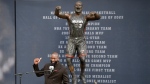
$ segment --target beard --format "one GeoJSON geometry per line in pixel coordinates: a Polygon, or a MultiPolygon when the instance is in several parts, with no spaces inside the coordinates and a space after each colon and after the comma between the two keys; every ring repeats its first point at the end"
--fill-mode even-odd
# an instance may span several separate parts
{"type": "Polygon", "coordinates": [[[55,65],[59,62],[57,61],[54,62],[50,61],[52,66],[57,66],[55,65]]]}

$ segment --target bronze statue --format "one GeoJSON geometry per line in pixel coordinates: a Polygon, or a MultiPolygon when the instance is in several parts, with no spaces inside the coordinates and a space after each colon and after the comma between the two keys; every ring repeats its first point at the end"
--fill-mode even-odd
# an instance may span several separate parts
{"type": "Polygon", "coordinates": [[[74,8],[75,12],[76,13],[71,14],[65,13],[66,14],[61,13],[61,6],[57,6],[55,10],[55,15],[59,17],[59,18],[66,19],[67,19],[69,27],[69,31],[70,31],[67,47],[66,52],[66,59],[68,67],[72,76],[72,84],[77,84],[77,79],[75,74],[74,67],[72,63],[72,59],[74,58],[76,51],[77,53],[77,54],[80,60],[80,69],[81,67],[80,79],[82,80],[83,84],[86,84],[86,81],[84,73],[85,71],[85,58],[87,54],[86,47],[86,42],[84,34],[85,34],[86,26],[88,22],[89,21],[94,20],[98,20],[100,19],[100,15],[95,12],[91,12],[87,15],[83,15],[82,12],[82,3],[81,1],[77,1],[75,4],[74,8]]]}

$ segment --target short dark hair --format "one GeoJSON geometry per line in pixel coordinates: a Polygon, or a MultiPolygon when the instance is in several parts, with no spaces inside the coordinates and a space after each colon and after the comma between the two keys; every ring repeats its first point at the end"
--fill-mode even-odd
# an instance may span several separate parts
{"type": "Polygon", "coordinates": [[[59,54],[56,52],[54,52],[50,55],[54,55],[53,54],[57,56],[58,56],[59,59],[59,54]]]}

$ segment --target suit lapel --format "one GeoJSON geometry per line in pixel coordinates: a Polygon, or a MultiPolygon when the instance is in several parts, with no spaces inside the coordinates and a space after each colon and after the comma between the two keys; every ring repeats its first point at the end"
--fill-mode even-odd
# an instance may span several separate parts
{"type": "Polygon", "coordinates": [[[54,73],[59,73],[57,72],[61,69],[61,65],[58,61],[58,63],[55,67],[53,71],[50,75],[52,76],[54,73]]]}

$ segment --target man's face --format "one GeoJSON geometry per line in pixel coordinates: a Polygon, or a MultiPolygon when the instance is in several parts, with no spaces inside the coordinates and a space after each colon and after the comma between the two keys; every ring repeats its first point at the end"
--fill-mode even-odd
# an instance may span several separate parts
{"type": "Polygon", "coordinates": [[[82,11],[82,3],[80,2],[76,2],[75,7],[74,6],[75,10],[76,13],[81,13],[82,11]]]}
{"type": "Polygon", "coordinates": [[[54,63],[58,62],[59,60],[59,59],[58,55],[54,54],[52,54],[50,58],[51,62],[54,63]]]}

